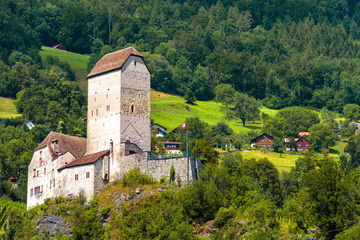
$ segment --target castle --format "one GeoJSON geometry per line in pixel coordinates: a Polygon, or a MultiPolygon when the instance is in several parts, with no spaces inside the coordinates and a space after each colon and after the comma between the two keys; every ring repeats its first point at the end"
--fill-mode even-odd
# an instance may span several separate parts
{"type": "Polygon", "coordinates": [[[151,109],[150,100],[150,71],[142,55],[133,46],[106,55],[98,61],[88,76],[88,100],[87,139],[53,132],[46,137],[34,151],[28,170],[27,209],[33,207],[44,202],[44,199],[59,196],[77,196],[81,194],[89,200],[99,193],[101,189],[109,183],[121,178],[131,168],[137,167],[142,171],[152,176],[156,181],[169,176],[171,166],[174,166],[177,179],[183,182],[187,182],[197,178],[200,165],[200,161],[187,157],[160,159],[149,159],[151,147],[150,124],[151,109]]]}

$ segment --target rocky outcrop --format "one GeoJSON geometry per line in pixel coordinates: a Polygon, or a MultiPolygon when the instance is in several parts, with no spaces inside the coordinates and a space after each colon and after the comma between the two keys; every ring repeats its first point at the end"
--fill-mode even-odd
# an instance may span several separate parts
{"type": "Polygon", "coordinates": [[[41,236],[55,237],[55,231],[59,231],[61,235],[64,235],[71,236],[72,232],[71,230],[71,226],[63,220],[61,216],[58,216],[50,212],[45,212],[45,213],[38,221],[36,225],[36,229],[38,234],[41,236]]]}

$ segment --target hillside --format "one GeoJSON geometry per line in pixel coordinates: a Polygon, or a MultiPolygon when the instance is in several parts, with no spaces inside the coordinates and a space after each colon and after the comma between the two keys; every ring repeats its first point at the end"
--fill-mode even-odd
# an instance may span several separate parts
{"type": "Polygon", "coordinates": [[[84,90],[87,90],[87,84],[86,80],[87,72],[87,63],[89,60],[89,55],[85,55],[76,53],[63,51],[61,50],[55,49],[51,47],[42,46],[42,47],[39,53],[44,62],[44,60],[45,56],[50,56],[59,58],[60,61],[62,61],[66,62],[70,64],[71,68],[74,73],[76,77],[76,79],[81,85],[84,90]]]}
{"type": "MultiPolygon", "coordinates": [[[[245,128],[243,126],[239,119],[230,121],[225,118],[225,111],[221,104],[213,101],[196,101],[195,104],[187,104],[183,97],[167,94],[152,90],[151,93],[151,116],[155,123],[157,123],[165,127],[170,131],[183,123],[187,117],[197,117],[211,125],[214,125],[219,122],[224,122],[230,126],[236,133],[241,132],[257,131],[261,130],[262,124],[258,121],[254,123],[247,123],[245,128]]],[[[273,117],[278,111],[262,107],[260,112],[264,112],[273,117]]]]}
{"type": "Polygon", "coordinates": [[[0,117],[3,118],[7,118],[21,116],[21,114],[18,114],[16,108],[14,104],[14,100],[9,98],[0,97],[0,117]]]}

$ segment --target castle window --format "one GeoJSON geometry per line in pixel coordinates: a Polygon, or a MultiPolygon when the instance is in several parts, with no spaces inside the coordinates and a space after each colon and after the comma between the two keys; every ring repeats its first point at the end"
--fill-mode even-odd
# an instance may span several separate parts
{"type": "Polygon", "coordinates": [[[107,105],[106,108],[106,109],[109,113],[110,109],[110,105],[107,105]]]}
{"type": "Polygon", "coordinates": [[[134,65],[135,67],[137,62],[135,61],[134,61],[134,65]]]}
{"type": "Polygon", "coordinates": [[[90,172],[86,172],[86,178],[90,178],[90,172]]]}
{"type": "Polygon", "coordinates": [[[39,187],[35,187],[35,194],[40,193],[40,185],[39,187]]]}
{"type": "Polygon", "coordinates": [[[46,174],[46,168],[44,168],[44,174],[46,174]]]}
{"type": "Polygon", "coordinates": [[[134,111],[134,105],[131,105],[131,113],[135,112],[134,111]]]}
{"type": "Polygon", "coordinates": [[[33,189],[31,189],[30,192],[30,196],[33,196],[33,189]]]}
{"type": "Polygon", "coordinates": [[[39,159],[42,160],[42,151],[39,152],[40,156],[39,159]]]}
{"type": "Polygon", "coordinates": [[[75,181],[78,181],[78,174],[76,174],[75,177],[75,181]]]}
{"type": "Polygon", "coordinates": [[[96,96],[94,99],[94,102],[96,102],[96,96]]]}
{"type": "Polygon", "coordinates": [[[96,116],[98,116],[98,109],[96,109],[96,116]]]}
{"type": "Polygon", "coordinates": [[[33,173],[33,177],[36,177],[36,170],[34,168],[33,173]]]}
{"type": "Polygon", "coordinates": [[[41,185],[40,193],[41,192],[42,194],[43,190],[43,185],[41,185]]]}

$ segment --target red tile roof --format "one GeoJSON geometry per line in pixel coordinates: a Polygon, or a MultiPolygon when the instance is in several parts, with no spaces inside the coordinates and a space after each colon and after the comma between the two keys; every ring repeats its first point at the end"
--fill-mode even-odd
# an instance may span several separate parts
{"type": "Polygon", "coordinates": [[[108,150],[104,150],[106,151],[103,151],[89,155],[79,158],[70,163],[63,166],[57,169],[60,170],[71,167],[76,166],[90,164],[95,162],[102,157],[106,155],[109,155],[110,151],[108,150]]]}
{"type": "Polygon", "coordinates": [[[49,149],[53,157],[57,157],[58,155],[54,150],[51,145],[52,141],[57,140],[59,141],[60,151],[60,153],[64,153],[68,151],[70,151],[76,158],[80,158],[81,157],[86,153],[86,148],[87,146],[86,141],[88,141],[84,138],[66,135],[51,131],[48,135],[38,146],[34,151],[38,150],[47,146],[49,149]]]}
{"type": "MultiPolygon", "coordinates": [[[[134,55],[143,58],[143,56],[133,47],[128,47],[130,48],[123,49],[115,52],[109,53],[102,57],[96,64],[87,77],[92,77],[96,75],[111,71],[113,70],[120,69],[129,57],[129,56],[134,55]]],[[[145,64],[147,67],[146,63],[145,64]]]]}

